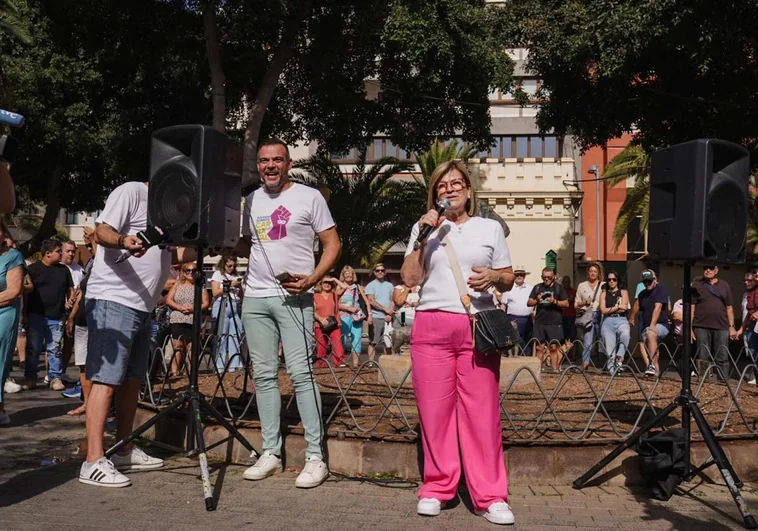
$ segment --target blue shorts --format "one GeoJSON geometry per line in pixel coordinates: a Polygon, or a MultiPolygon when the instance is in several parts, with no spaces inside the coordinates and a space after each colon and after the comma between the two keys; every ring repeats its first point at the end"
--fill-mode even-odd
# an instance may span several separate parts
{"type": "MultiPolygon", "coordinates": [[[[670,332],[669,328],[659,323],[660,324],[656,324],[655,331],[657,336],[659,340],[665,339],[670,332]]],[[[651,329],[648,327],[646,327],[640,331],[640,341],[645,341],[646,337],[646,333],[651,329]]]]}
{"type": "Polygon", "coordinates": [[[93,299],[85,300],[85,308],[87,313],[88,333],[86,367],[86,375],[91,381],[109,385],[120,385],[125,378],[142,380],[146,374],[150,349],[151,313],[136,310],[112,301],[93,299]]]}

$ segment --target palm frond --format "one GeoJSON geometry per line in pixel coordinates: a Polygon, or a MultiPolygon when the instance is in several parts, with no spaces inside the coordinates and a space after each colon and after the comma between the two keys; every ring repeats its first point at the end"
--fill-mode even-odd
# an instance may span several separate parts
{"type": "Polygon", "coordinates": [[[613,231],[614,251],[616,251],[628,232],[631,224],[635,218],[641,217],[640,229],[643,233],[647,228],[649,216],[649,208],[650,190],[646,180],[639,179],[632,188],[628,189],[626,197],[620,209],[613,231]]]}
{"type": "Polygon", "coordinates": [[[33,39],[29,31],[28,25],[19,18],[19,9],[13,0],[2,0],[0,3],[0,31],[7,33],[23,44],[28,45],[33,45],[33,39]]]}
{"type": "Polygon", "coordinates": [[[612,160],[605,168],[603,174],[603,179],[607,181],[610,187],[615,186],[631,177],[638,179],[649,179],[650,169],[650,158],[648,154],[642,147],[635,145],[628,145],[622,152],[615,156],[612,160]]]}

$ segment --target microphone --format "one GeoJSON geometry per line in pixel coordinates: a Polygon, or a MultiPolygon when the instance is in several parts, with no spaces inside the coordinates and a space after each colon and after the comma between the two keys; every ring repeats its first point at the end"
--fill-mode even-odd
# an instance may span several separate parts
{"type": "MultiPolygon", "coordinates": [[[[156,245],[159,245],[165,242],[169,239],[168,235],[163,232],[160,228],[149,226],[143,231],[137,232],[136,236],[142,243],[144,249],[146,250],[156,245]]],[[[131,257],[133,253],[129,251],[123,254],[114,262],[117,264],[121,263],[131,257]]]]}
{"type": "MultiPolygon", "coordinates": [[[[435,227],[427,225],[421,227],[419,234],[414,244],[414,250],[418,250],[429,235],[435,227]]],[[[445,198],[439,200],[436,207],[436,212],[441,216],[451,205],[449,199],[445,198]]]]}

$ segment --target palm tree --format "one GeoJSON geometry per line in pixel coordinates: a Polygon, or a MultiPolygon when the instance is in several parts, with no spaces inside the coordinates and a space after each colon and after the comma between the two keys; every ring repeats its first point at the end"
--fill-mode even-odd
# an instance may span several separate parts
{"type": "Polygon", "coordinates": [[[19,7],[14,0],[0,0],[0,31],[4,33],[8,34],[16,40],[26,45],[31,45],[33,40],[26,22],[22,22],[19,11],[19,7]]]}
{"type": "Polygon", "coordinates": [[[748,216],[747,239],[747,254],[751,255],[755,255],[758,248],[758,175],[753,173],[750,177],[748,189],[748,216]]]}
{"type": "MultiPolygon", "coordinates": [[[[461,160],[465,162],[477,153],[477,149],[469,144],[460,144],[457,139],[452,139],[446,147],[437,139],[431,145],[428,151],[418,156],[417,161],[423,177],[414,177],[420,188],[421,197],[417,199],[419,200],[423,210],[425,208],[428,185],[435,168],[441,164],[453,160],[461,160]]],[[[510,230],[507,224],[485,201],[479,200],[477,205],[479,216],[495,220],[502,226],[506,237],[510,234],[510,230]]]]}
{"type": "Polygon", "coordinates": [[[631,224],[636,218],[641,217],[640,231],[643,235],[647,229],[649,218],[650,184],[651,159],[648,153],[641,147],[637,145],[629,145],[613,159],[604,170],[604,177],[610,187],[615,186],[629,178],[634,178],[634,185],[626,190],[626,197],[619,211],[613,233],[614,251],[616,251],[629,230],[631,224]]]}
{"type": "Polygon", "coordinates": [[[392,158],[382,158],[372,165],[366,166],[366,149],[360,152],[358,160],[353,170],[349,172],[343,172],[338,164],[321,155],[315,155],[305,160],[297,162],[291,175],[294,180],[321,190],[328,190],[328,202],[342,241],[342,253],[338,265],[369,266],[380,260],[382,255],[394,244],[407,240],[411,228],[422,213],[414,203],[419,194],[417,181],[393,179],[399,173],[412,170],[412,166],[392,158]]]}

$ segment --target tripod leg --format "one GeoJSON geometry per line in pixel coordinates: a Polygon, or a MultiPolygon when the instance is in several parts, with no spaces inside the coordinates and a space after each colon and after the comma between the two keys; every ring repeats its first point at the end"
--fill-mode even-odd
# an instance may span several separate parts
{"type": "Polygon", "coordinates": [[[207,511],[215,511],[216,505],[210,480],[207,455],[205,446],[200,413],[200,402],[197,394],[193,395],[190,400],[190,409],[194,418],[195,439],[197,452],[200,468],[206,508],[207,511]]]}
{"type": "Polygon", "coordinates": [[[225,418],[203,397],[201,397],[201,407],[205,408],[208,413],[212,416],[236,439],[250,452],[254,452],[258,455],[260,455],[234,425],[233,425],[225,418]]]}
{"type": "Polygon", "coordinates": [[[751,513],[737,485],[739,478],[737,478],[722,448],[716,440],[712,431],[697,404],[691,404],[691,412],[707,446],[721,473],[740,513],[747,529],[758,529],[758,523],[751,513]]]}
{"type": "Polygon", "coordinates": [[[143,433],[148,430],[160,420],[168,415],[175,410],[184,405],[186,401],[186,397],[183,395],[176,400],[164,410],[158,413],[122,440],[118,441],[110,448],[105,452],[105,456],[109,457],[130,442],[135,440],[143,433]]]}
{"type": "Polygon", "coordinates": [[[625,450],[633,446],[642,435],[650,430],[657,425],[679,406],[676,402],[672,402],[669,406],[662,410],[652,419],[647,423],[641,427],[626,440],[618,446],[609,454],[578,479],[575,480],[572,485],[574,489],[579,489],[583,488],[585,484],[601,470],[609,464],[625,450]]]}

